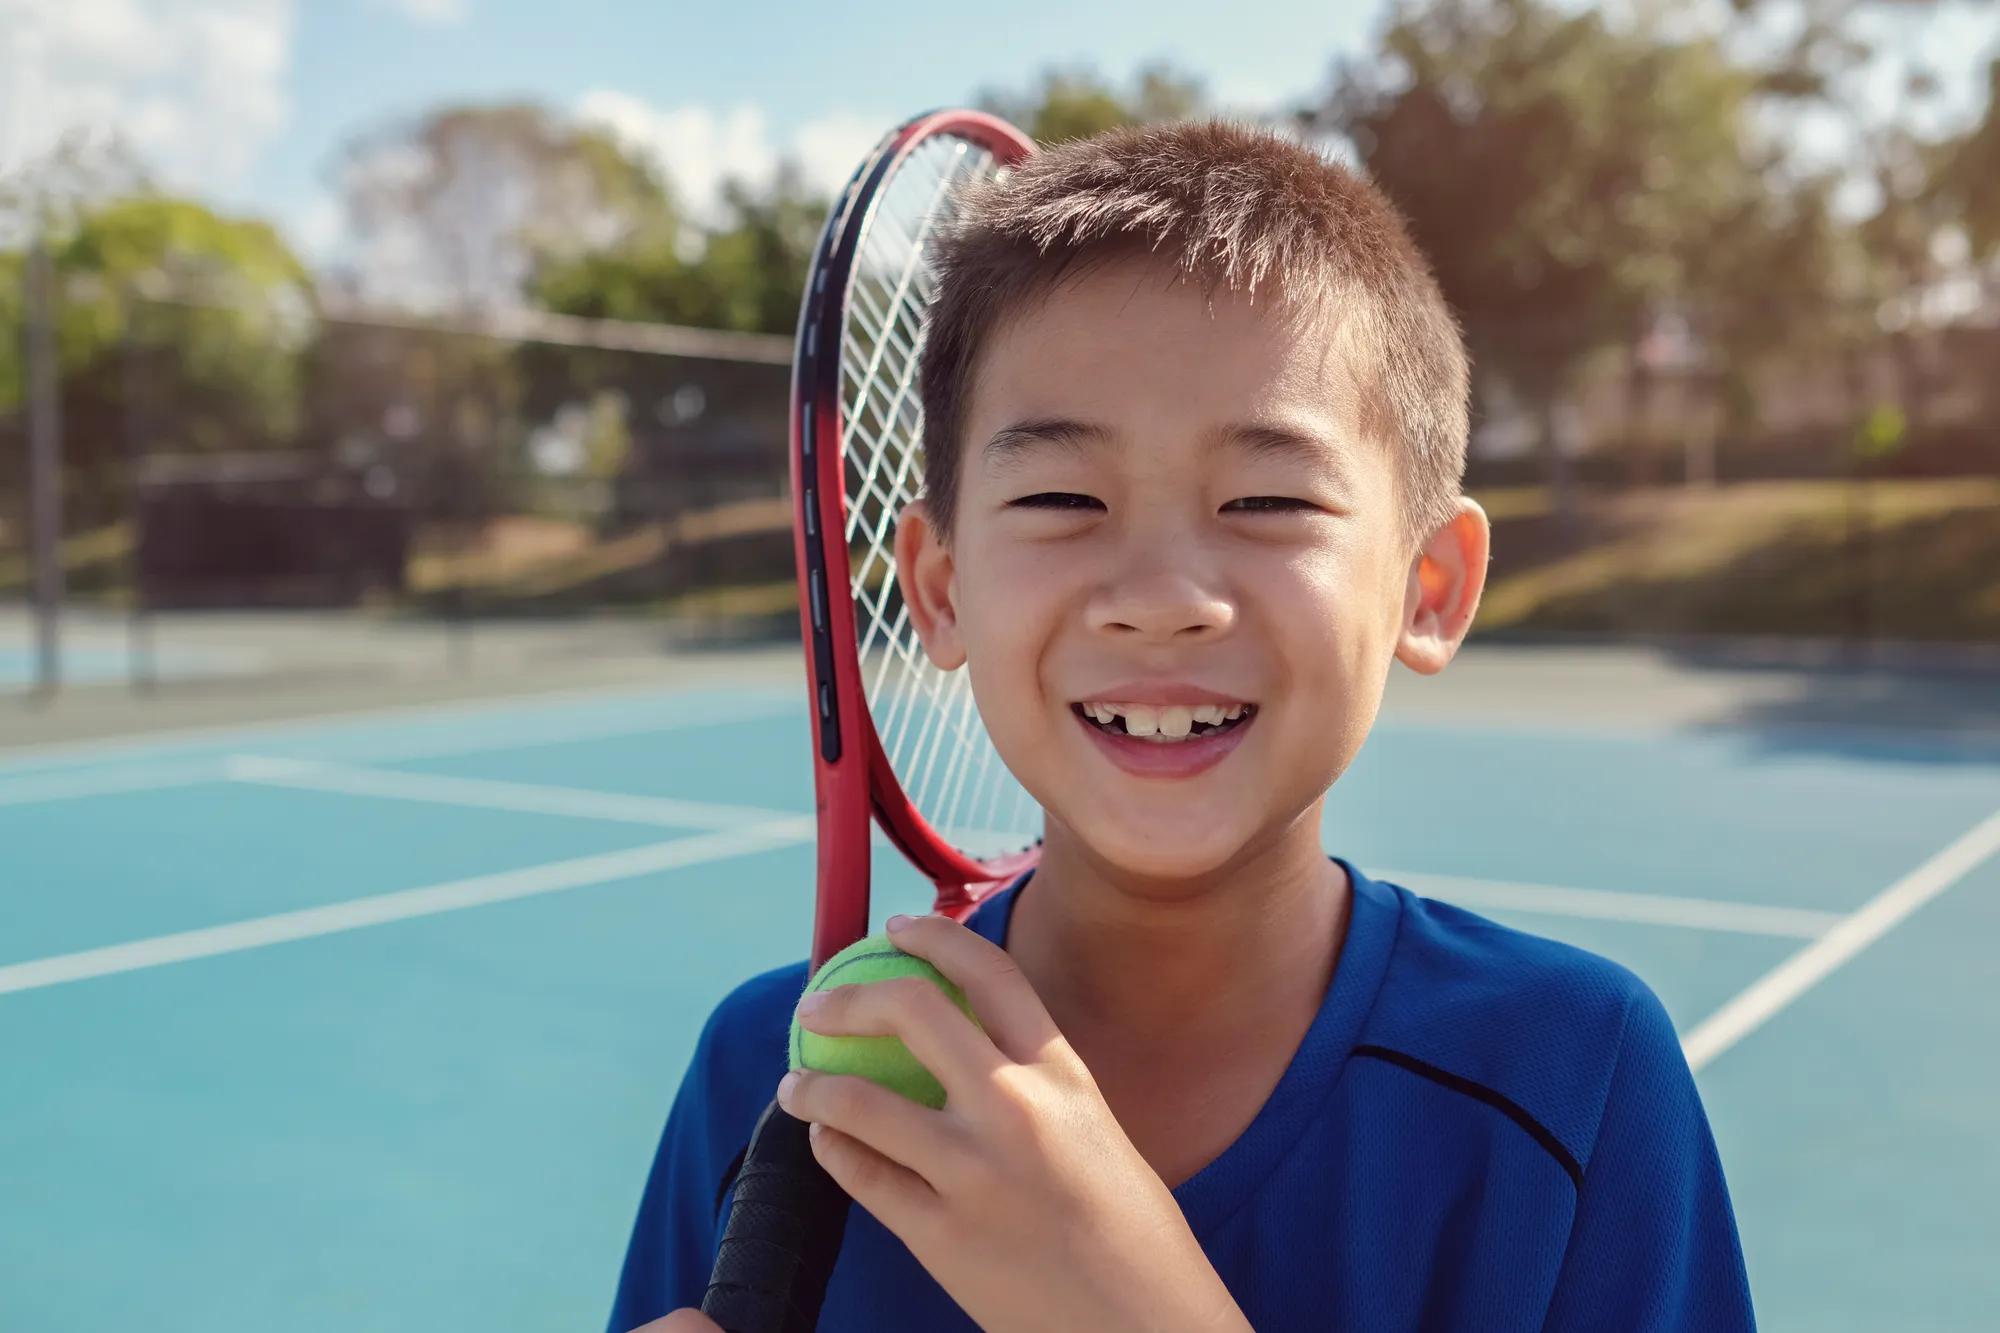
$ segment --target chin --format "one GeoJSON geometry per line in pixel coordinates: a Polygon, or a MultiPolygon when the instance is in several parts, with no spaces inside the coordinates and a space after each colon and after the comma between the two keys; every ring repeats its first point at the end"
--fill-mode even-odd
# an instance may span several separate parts
{"type": "Polygon", "coordinates": [[[1198,836],[1191,836],[1187,820],[1163,825],[1154,820],[1129,821],[1098,815],[1085,817],[1079,825],[1070,825],[1095,857],[1119,873],[1137,879],[1164,882],[1195,881],[1211,877],[1241,857],[1245,841],[1212,828],[1198,836]]]}

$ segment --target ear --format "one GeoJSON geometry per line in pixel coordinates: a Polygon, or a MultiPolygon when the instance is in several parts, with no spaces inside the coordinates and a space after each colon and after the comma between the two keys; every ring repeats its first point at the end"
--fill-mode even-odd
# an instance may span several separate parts
{"type": "Polygon", "coordinates": [[[1486,579],[1490,545],[1490,523],[1483,509],[1469,497],[1460,497],[1456,514],[1428,537],[1412,561],[1407,577],[1402,622],[1396,652],[1397,658],[1416,673],[1428,675],[1441,671],[1452,659],[1470,629],[1486,579]]]}
{"type": "Polygon", "coordinates": [[[898,583],[913,624],[931,662],[942,670],[953,670],[964,664],[966,657],[955,610],[956,587],[955,566],[950,547],[938,531],[925,500],[912,501],[899,516],[894,545],[898,583]]]}

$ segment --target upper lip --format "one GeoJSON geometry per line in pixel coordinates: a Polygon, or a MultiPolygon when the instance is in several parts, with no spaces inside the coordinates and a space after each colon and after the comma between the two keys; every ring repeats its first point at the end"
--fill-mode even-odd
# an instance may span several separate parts
{"type": "Polygon", "coordinates": [[[1077,702],[1138,704],[1159,707],[1178,705],[1189,706],[1212,705],[1230,706],[1254,702],[1242,695],[1212,690],[1189,683],[1170,681],[1130,682],[1077,696],[1077,702]]]}

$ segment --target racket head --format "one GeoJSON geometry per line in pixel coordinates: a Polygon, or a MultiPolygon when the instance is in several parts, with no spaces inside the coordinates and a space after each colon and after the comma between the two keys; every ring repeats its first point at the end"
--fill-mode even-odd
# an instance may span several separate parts
{"type": "Polygon", "coordinates": [[[942,110],[917,117],[890,132],[861,165],[827,219],[808,279],[794,360],[791,459],[802,632],[807,652],[819,818],[818,898],[813,951],[814,966],[867,932],[871,819],[937,889],[937,909],[962,918],[984,897],[1036,864],[1039,811],[1003,765],[974,708],[965,671],[941,672],[925,659],[896,585],[893,546],[896,518],[921,487],[922,410],[915,383],[924,309],[932,278],[928,248],[959,187],[1020,162],[1032,149],[1031,141],[1003,120],[971,110],[942,110]]]}

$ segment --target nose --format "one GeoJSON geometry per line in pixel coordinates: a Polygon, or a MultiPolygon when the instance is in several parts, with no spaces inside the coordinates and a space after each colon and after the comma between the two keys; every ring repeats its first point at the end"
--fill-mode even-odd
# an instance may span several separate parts
{"type": "Polygon", "coordinates": [[[1183,537],[1145,543],[1127,551],[1117,564],[1114,575],[1095,590],[1085,610],[1091,630],[1130,640],[1162,643],[1203,641],[1223,636],[1236,624],[1237,607],[1195,542],[1183,537]]]}

